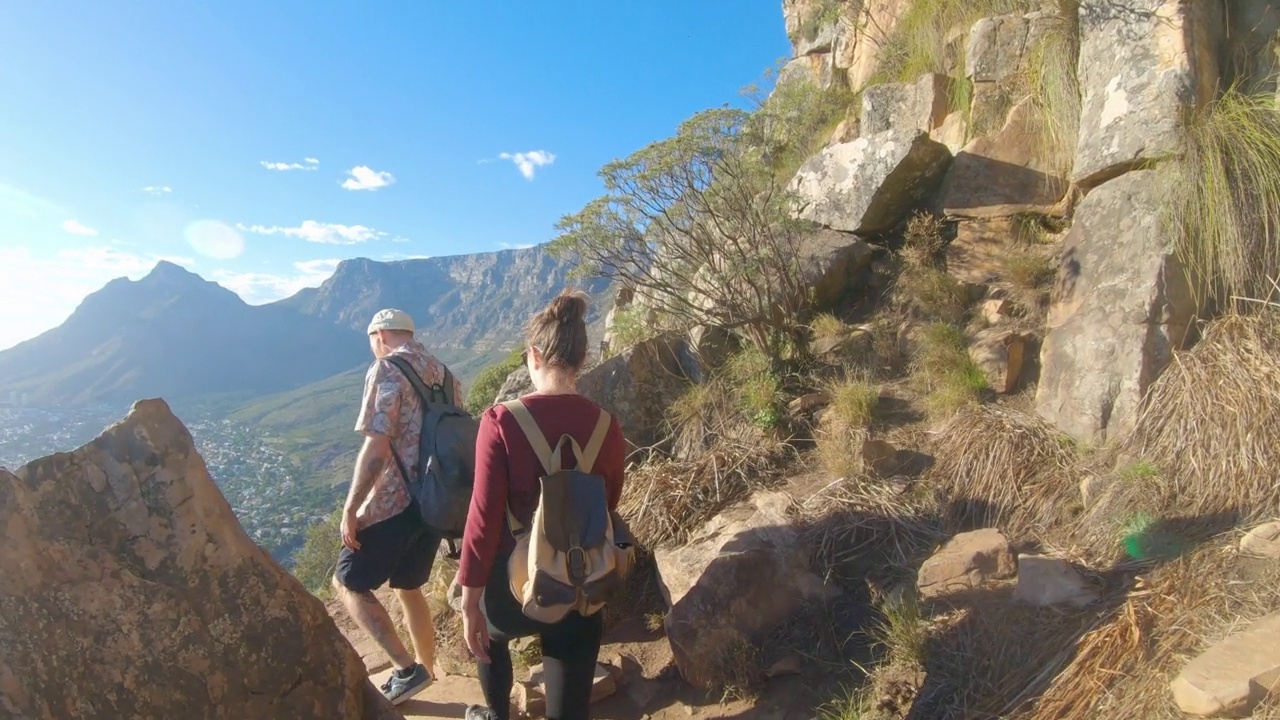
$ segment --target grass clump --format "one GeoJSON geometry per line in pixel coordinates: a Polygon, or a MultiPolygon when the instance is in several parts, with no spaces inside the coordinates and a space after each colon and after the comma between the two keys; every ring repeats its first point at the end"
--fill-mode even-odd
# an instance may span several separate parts
{"type": "Polygon", "coordinates": [[[1280,502],[1280,484],[1275,483],[1275,468],[1280,467],[1280,397],[1280,310],[1268,309],[1254,316],[1229,315],[1208,324],[1203,339],[1191,350],[1179,353],[1150,390],[1133,432],[1121,441],[1120,453],[1142,459],[1137,469],[1159,475],[1161,495],[1156,510],[1191,516],[1211,516],[1222,513],[1240,513],[1243,517],[1257,518],[1274,513],[1280,502]]]}
{"type": "Polygon", "coordinates": [[[1038,248],[1025,246],[1014,246],[1002,257],[1003,275],[1016,289],[1028,291],[1037,291],[1046,289],[1053,281],[1057,270],[1053,258],[1038,248]]]}
{"type": "Polygon", "coordinates": [[[861,447],[872,424],[879,399],[879,391],[867,377],[856,375],[827,384],[825,391],[831,399],[822,421],[822,427],[817,437],[819,455],[827,472],[836,477],[851,478],[860,474],[863,469],[861,447]]]}
{"type": "Polygon", "coordinates": [[[921,212],[916,214],[909,220],[904,233],[903,246],[900,255],[906,267],[911,268],[936,267],[940,260],[945,246],[942,220],[933,214],[921,212]]]}
{"type": "Polygon", "coordinates": [[[1273,96],[1248,96],[1231,89],[1191,120],[1186,130],[1185,153],[1177,162],[1166,192],[1165,210],[1177,242],[1180,257],[1200,286],[1208,288],[1204,300],[1226,305],[1234,298],[1271,298],[1277,290],[1273,282],[1280,276],[1280,110],[1273,96]]]}
{"type": "Polygon", "coordinates": [[[1060,441],[1061,435],[1039,417],[991,405],[968,407],[955,415],[939,435],[933,449],[937,462],[930,471],[947,496],[950,525],[963,528],[998,527],[1016,536],[1032,527],[1052,527],[1067,519],[1064,515],[1076,490],[1072,475],[1077,459],[1069,445],[1060,441]]]}
{"type": "Polygon", "coordinates": [[[1074,155],[1077,148],[1082,101],[1077,69],[1080,39],[1079,16],[1079,0],[1058,0],[1057,14],[1037,45],[1030,49],[1028,80],[1031,98],[1039,111],[1039,143],[1042,157],[1052,158],[1054,170],[1060,177],[1069,177],[1074,163],[1074,155]]]}
{"type": "Polygon", "coordinates": [[[797,37],[809,42],[815,40],[821,30],[839,20],[844,0],[822,0],[822,2],[814,6],[808,15],[802,19],[796,31],[797,37]]]}
{"type": "Polygon", "coordinates": [[[832,313],[823,313],[816,316],[809,324],[811,339],[812,343],[843,338],[849,331],[850,327],[832,313]]]}
{"type": "Polygon", "coordinates": [[[925,327],[919,340],[914,362],[914,375],[928,393],[926,401],[930,414],[936,417],[946,417],[966,406],[978,403],[989,389],[989,384],[983,372],[970,357],[963,333],[958,327],[946,323],[936,322],[925,327]]]}
{"type": "Polygon", "coordinates": [[[821,150],[836,128],[847,116],[850,108],[860,101],[858,95],[838,83],[829,88],[823,88],[812,78],[806,75],[783,78],[777,70],[771,68],[766,74],[766,80],[777,78],[767,95],[754,83],[741,91],[756,105],[750,126],[751,143],[761,150],[765,162],[779,183],[787,183],[805,161],[821,150]]]}
{"type": "Polygon", "coordinates": [[[1025,0],[966,0],[960,3],[953,0],[914,0],[884,42],[880,51],[880,66],[871,83],[898,82],[913,82],[926,73],[948,73],[946,35],[954,28],[959,27],[967,31],[977,20],[986,17],[1031,11],[1034,4],[1025,0]]]}

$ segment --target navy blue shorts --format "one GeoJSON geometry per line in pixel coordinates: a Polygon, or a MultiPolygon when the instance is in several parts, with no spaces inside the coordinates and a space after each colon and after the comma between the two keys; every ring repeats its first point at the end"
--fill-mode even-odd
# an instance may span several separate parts
{"type": "Polygon", "coordinates": [[[359,530],[356,537],[361,549],[354,551],[344,545],[340,550],[335,576],[342,586],[354,592],[372,591],[387,583],[394,589],[416,589],[427,583],[441,542],[440,537],[428,529],[422,520],[417,504],[412,502],[406,510],[393,517],[359,530]]]}

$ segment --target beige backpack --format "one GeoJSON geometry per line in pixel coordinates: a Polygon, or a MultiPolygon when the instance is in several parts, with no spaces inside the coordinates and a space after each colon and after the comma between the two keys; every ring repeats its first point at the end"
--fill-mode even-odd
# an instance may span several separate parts
{"type": "Polygon", "coordinates": [[[610,425],[611,417],[604,409],[585,449],[571,436],[565,433],[552,448],[526,407],[517,399],[503,404],[514,415],[546,472],[540,479],[540,499],[530,527],[524,528],[508,510],[508,520],[517,542],[509,561],[511,591],[527,616],[541,622],[556,623],[574,609],[584,616],[596,613],[620,591],[633,562],[634,540],[620,516],[609,510],[605,480],[592,471],[610,425]],[[575,460],[573,469],[563,468],[563,448],[568,444],[575,460]]]}

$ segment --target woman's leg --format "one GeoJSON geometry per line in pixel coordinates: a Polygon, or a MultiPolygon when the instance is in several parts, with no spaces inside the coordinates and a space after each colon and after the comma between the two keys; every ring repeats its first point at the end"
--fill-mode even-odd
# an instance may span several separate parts
{"type": "Polygon", "coordinates": [[[544,630],[541,634],[544,662],[547,713],[546,720],[585,720],[590,717],[590,699],[603,630],[603,611],[586,618],[574,612],[559,623],[544,630]]]}
{"type": "Polygon", "coordinates": [[[477,662],[479,680],[488,708],[496,720],[508,720],[510,709],[510,698],[513,685],[513,668],[507,639],[496,639],[491,637],[488,653],[491,662],[487,663],[477,662]]]}

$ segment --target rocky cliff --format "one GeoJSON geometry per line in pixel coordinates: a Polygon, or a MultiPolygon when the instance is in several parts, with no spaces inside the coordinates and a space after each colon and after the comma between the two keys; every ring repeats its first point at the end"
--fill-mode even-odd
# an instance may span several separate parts
{"type": "MultiPolygon", "coordinates": [[[[1192,323],[1214,309],[1205,302],[1220,278],[1189,272],[1186,245],[1197,240],[1169,225],[1185,195],[1187,164],[1206,161],[1190,157],[1197,129],[1225,94],[1241,89],[1273,94],[1280,3],[1269,0],[1084,0],[941,3],[918,0],[783,0],[783,14],[796,54],[779,75],[779,83],[810,83],[820,89],[851,88],[859,99],[823,150],[805,163],[791,185],[803,201],[798,215],[829,228],[871,236],[899,233],[913,209],[932,209],[950,228],[946,270],[984,301],[998,302],[1009,288],[1011,258],[1021,257],[1029,234],[1057,266],[1043,325],[1030,318],[1038,357],[1032,353],[1027,375],[1039,374],[1035,403],[1040,414],[1084,442],[1104,439],[1130,428],[1145,393],[1177,350],[1193,339],[1192,323]]],[[[1236,168],[1234,182],[1248,182],[1247,169],[1236,168]]],[[[1200,214],[1233,211],[1205,206],[1200,214]]]]}
{"type": "MultiPolygon", "coordinates": [[[[559,290],[574,284],[568,277],[572,267],[555,259],[542,246],[524,249],[384,263],[365,259],[344,261],[319,289],[306,289],[278,305],[363,332],[371,314],[384,307],[397,307],[412,314],[424,340],[434,350],[464,350],[477,354],[514,347],[519,344],[520,330],[530,314],[544,306],[559,290]]],[[[583,288],[597,298],[606,288],[605,282],[587,282],[583,288]]],[[[594,303],[592,320],[601,313],[594,303]]]]}
{"type": "Polygon", "coordinates": [[[316,599],[249,539],[207,473],[186,429],[161,400],[138,402],[127,417],[80,450],[35,461],[12,474],[0,468],[0,632],[0,715],[10,718],[125,718],[150,719],[341,718],[348,720],[389,720],[399,716],[367,680],[363,663],[316,599]]]}

